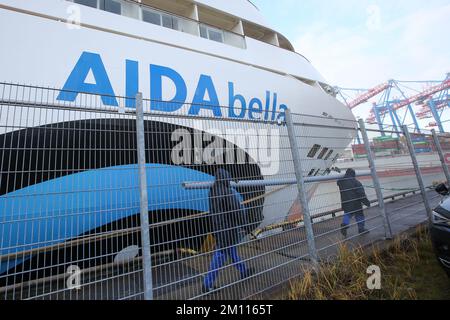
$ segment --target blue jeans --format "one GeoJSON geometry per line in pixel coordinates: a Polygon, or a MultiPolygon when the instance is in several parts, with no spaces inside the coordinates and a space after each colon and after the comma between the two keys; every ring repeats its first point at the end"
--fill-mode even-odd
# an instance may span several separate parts
{"type": "Polygon", "coordinates": [[[344,213],[343,223],[341,223],[345,226],[348,226],[350,223],[352,216],[354,215],[358,225],[358,228],[359,232],[363,232],[365,228],[365,218],[363,213],[359,213],[353,214],[349,213],[344,213]]]}
{"type": "Polygon", "coordinates": [[[209,289],[212,288],[217,277],[220,268],[224,265],[226,261],[230,258],[235,267],[239,270],[241,277],[244,277],[247,271],[245,264],[241,260],[238,254],[236,247],[231,247],[226,249],[221,249],[215,252],[210,266],[208,274],[204,277],[204,286],[209,289]]]}

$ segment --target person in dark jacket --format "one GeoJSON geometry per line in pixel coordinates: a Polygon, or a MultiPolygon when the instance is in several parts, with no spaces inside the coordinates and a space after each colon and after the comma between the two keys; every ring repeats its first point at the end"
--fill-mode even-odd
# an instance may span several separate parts
{"type": "Polygon", "coordinates": [[[352,217],[355,216],[358,225],[358,229],[360,234],[369,232],[365,228],[365,219],[363,211],[363,204],[370,208],[370,202],[367,198],[364,188],[360,182],[356,178],[355,170],[351,169],[348,169],[344,177],[338,180],[337,184],[340,190],[341,201],[344,214],[343,221],[341,227],[341,231],[344,237],[347,237],[347,232],[352,217]]]}
{"type": "Polygon", "coordinates": [[[209,192],[209,198],[211,221],[216,242],[216,250],[212,259],[208,274],[204,277],[203,292],[209,292],[214,289],[214,284],[220,268],[224,265],[226,261],[230,258],[235,267],[239,270],[242,279],[247,278],[251,272],[241,260],[238,254],[236,246],[242,239],[245,235],[241,228],[247,224],[245,208],[241,203],[242,200],[239,194],[231,185],[231,176],[229,172],[223,169],[218,169],[215,175],[215,182],[209,192]]]}

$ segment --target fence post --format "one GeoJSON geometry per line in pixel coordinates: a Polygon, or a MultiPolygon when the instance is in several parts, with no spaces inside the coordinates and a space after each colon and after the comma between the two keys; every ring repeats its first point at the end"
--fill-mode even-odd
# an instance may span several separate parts
{"type": "Polygon", "coordinates": [[[445,159],[442,148],[440,143],[439,138],[434,128],[432,131],[432,132],[434,143],[438,152],[443,169],[445,175],[447,180],[447,184],[450,185],[450,173],[448,167],[448,166],[445,161],[445,159]]]}
{"type": "Polygon", "coordinates": [[[380,212],[382,216],[385,232],[385,236],[388,240],[392,238],[392,232],[390,222],[385,209],[384,199],[376,169],[375,163],[372,151],[370,147],[370,143],[363,118],[359,120],[359,125],[363,139],[367,155],[372,178],[378,201],[380,212]]]}
{"type": "Polygon", "coordinates": [[[140,197],[140,225],[142,250],[144,293],[144,300],[153,300],[152,264],[150,246],[150,231],[148,211],[148,201],[147,184],[146,167],[145,144],[144,119],[143,112],[143,103],[142,94],[138,93],[136,96],[136,124],[137,144],[138,166],[138,174],[140,197]]]}
{"type": "Polygon", "coordinates": [[[311,261],[316,270],[318,266],[318,254],[316,249],[315,242],[314,232],[312,226],[312,221],[311,217],[308,203],[305,190],[305,184],[303,176],[303,172],[301,162],[299,149],[296,138],[295,133],[295,129],[290,109],[286,110],[286,122],[294,166],[300,203],[302,208],[304,219],[305,231],[306,231],[308,247],[311,261]]]}
{"type": "Polygon", "coordinates": [[[432,213],[431,209],[426,192],[426,190],[424,184],[423,179],[417,159],[413,143],[410,134],[406,125],[403,125],[402,128],[403,133],[406,139],[407,144],[408,148],[414,167],[416,175],[422,196],[424,203],[425,208],[430,224],[432,221],[432,213]]]}

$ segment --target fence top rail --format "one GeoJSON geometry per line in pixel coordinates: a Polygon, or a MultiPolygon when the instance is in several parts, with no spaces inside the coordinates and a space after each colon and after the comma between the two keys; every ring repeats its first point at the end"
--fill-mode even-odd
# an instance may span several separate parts
{"type": "MultiPolygon", "coordinates": [[[[96,113],[113,113],[119,115],[136,115],[136,109],[132,108],[124,108],[108,106],[94,106],[86,107],[80,106],[75,102],[68,103],[42,102],[33,102],[14,99],[0,99],[0,105],[19,107],[28,107],[46,109],[55,109],[59,110],[63,109],[67,109],[67,111],[74,111],[96,113]]],[[[174,113],[155,111],[144,111],[144,117],[154,117],[179,118],[197,120],[231,121],[234,122],[261,124],[270,125],[285,126],[285,122],[281,121],[249,119],[234,118],[222,117],[224,118],[198,115],[193,115],[178,113],[174,113]]]]}
{"type": "MultiPolygon", "coordinates": [[[[86,96],[91,96],[101,98],[103,97],[108,98],[115,98],[123,100],[127,100],[136,101],[136,95],[132,96],[114,95],[103,93],[99,93],[65,89],[32,85],[15,83],[1,82],[0,80],[0,86],[19,89],[21,88],[24,89],[31,89],[61,93],[67,93],[78,94],[86,96]]],[[[197,103],[182,101],[172,100],[152,99],[143,97],[142,100],[144,102],[150,102],[166,104],[198,105],[208,107],[230,108],[229,106],[223,105],[219,105],[203,103],[197,103]]],[[[234,109],[238,110],[242,110],[242,107],[235,107],[234,109]]],[[[281,111],[276,111],[275,114],[281,114],[281,111]]],[[[15,101],[12,99],[7,99],[10,101],[15,101]]],[[[66,102],[67,105],[71,103],[66,102]]],[[[136,108],[132,108],[133,111],[136,108]]]]}
{"type": "MultiPolygon", "coordinates": [[[[291,114],[293,117],[304,117],[322,119],[331,120],[335,121],[335,120],[348,122],[356,125],[357,123],[358,122],[354,119],[348,119],[335,117],[331,117],[323,115],[322,116],[316,115],[307,114],[301,113],[296,113],[291,110],[291,114]]],[[[296,122],[294,119],[294,124],[295,126],[296,122]]]]}
{"type": "MultiPolygon", "coordinates": [[[[380,133],[382,132],[392,134],[396,134],[403,135],[404,133],[403,131],[387,130],[374,129],[366,128],[366,131],[371,132],[376,132],[380,133]]],[[[430,133],[426,133],[420,132],[422,133],[412,133],[412,134],[425,137],[432,137],[432,134],[430,133]]],[[[445,134],[440,134],[443,136],[445,136],[445,134]]],[[[358,130],[361,130],[359,127],[358,130]]]]}
{"type": "Polygon", "coordinates": [[[301,122],[294,122],[293,125],[296,126],[307,127],[326,128],[334,129],[347,130],[357,130],[357,127],[351,127],[332,125],[320,124],[316,124],[301,122]]]}
{"type": "MultiPolygon", "coordinates": [[[[125,109],[125,113],[134,113],[135,108],[111,106],[101,104],[93,106],[85,105],[99,100],[91,100],[85,97],[95,97],[95,99],[117,99],[120,101],[135,101],[137,96],[132,96],[112,95],[100,93],[96,93],[41,86],[0,81],[0,89],[3,93],[0,102],[4,104],[8,103],[29,104],[60,108],[67,107],[78,108],[84,111],[92,111],[101,109],[110,110],[121,110],[125,109]],[[20,96],[20,90],[23,91],[22,96],[27,95],[31,100],[33,95],[29,91],[25,92],[26,89],[35,91],[35,93],[43,95],[46,90],[48,92],[43,99],[37,99],[41,101],[30,101],[20,100],[13,96],[20,96]],[[84,97],[69,102],[65,101],[56,104],[57,96],[61,93],[81,95],[84,97]],[[7,90],[15,92],[6,99],[7,90]]],[[[171,101],[156,99],[143,98],[142,100],[144,104],[144,115],[184,116],[183,117],[189,116],[193,118],[215,119],[226,120],[273,124],[279,124],[285,120],[267,120],[231,118],[223,117],[214,117],[189,115],[172,112],[161,112],[153,111],[149,112],[147,107],[149,103],[164,104],[170,105],[173,104],[180,104],[183,106],[192,106],[199,105],[205,107],[215,107],[227,111],[230,107],[226,105],[217,105],[205,103],[196,103],[184,101],[171,101]]],[[[294,113],[290,113],[295,117],[303,117],[327,120],[330,121],[341,121],[357,125],[357,120],[332,117],[324,115],[316,115],[301,113],[294,113]]],[[[285,110],[271,110],[269,113],[277,119],[284,114],[285,110]]],[[[235,106],[234,109],[239,112],[243,110],[243,106],[235,106]]]]}

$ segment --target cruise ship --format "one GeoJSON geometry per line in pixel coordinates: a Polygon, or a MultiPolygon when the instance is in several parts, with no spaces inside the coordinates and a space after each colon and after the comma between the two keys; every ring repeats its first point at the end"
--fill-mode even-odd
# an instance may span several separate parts
{"type": "MultiPolygon", "coordinates": [[[[104,117],[90,127],[92,114],[77,112],[75,120],[70,112],[71,107],[80,107],[80,93],[101,96],[101,107],[120,110],[134,107],[134,99],[119,99],[115,97],[134,98],[139,91],[149,102],[146,112],[156,111],[169,116],[145,126],[157,137],[155,148],[169,137],[158,134],[161,123],[174,130],[185,124],[186,120],[168,115],[176,114],[197,115],[234,120],[282,121],[288,107],[293,113],[305,115],[304,121],[314,125],[300,144],[306,162],[303,169],[311,175],[328,174],[339,156],[356,136],[356,122],[351,110],[337,100],[333,88],[301,53],[297,53],[288,39],[269,25],[256,6],[247,0],[71,0],[42,0],[36,1],[0,0],[0,38],[3,45],[0,54],[0,80],[4,92],[13,84],[57,89],[57,93],[50,96],[50,102],[65,108],[47,111],[46,117],[31,116],[2,100],[0,143],[7,146],[21,137],[23,123],[29,128],[54,128],[39,131],[39,139],[31,139],[28,148],[40,149],[39,141],[48,141],[46,149],[59,148],[48,134],[63,127],[93,129],[107,125],[104,117]]],[[[88,164],[54,161],[54,168],[34,160],[32,156],[3,148],[1,152],[0,220],[2,224],[0,256],[9,257],[1,262],[0,274],[31,268],[40,270],[48,252],[39,248],[52,248],[62,242],[120,226],[120,221],[132,221],[139,211],[122,210],[124,198],[119,194],[113,195],[114,203],[105,203],[108,197],[100,191],[92,199],[81,192],[69,201],[57,194],[51,194],[49,190],[72,191],[96,180],[97,189],[108,189],[100,182],[106,180],[110,189],[121,189],[135,162],[114,163],[110,159],[128,158],[110,154],[101,161],[88,164]],[[88,212],[87,203],[99,210],[116,210],[105,219],[86,219],[77,225],[73,211],[88,212]],[[16,170],[14,161],[20,155],[30,164],[29,170],[16,170]],[[104,177],[113,166],[121,166],[123,170],[113,179],[104,177]],[[50,218],[55,211],[59,213],[57,223],[50,218]],[[30,218],[46,216],[45,221],[30,218]],[[45,172],[60,172],[53,176],[45,172]],[[40,229],[46,222],[45,232],[40,229]],[[26,197],[34,194],[42,197],[26,197]]],[[[198,166],[194,169],[175,165],[165,156],[148,155],[149,182],[158,180],[161,185],[180,185],[171,190],[159,189],[159,193],[170,194],[167,198],[149,196],[150,215],[163,212],[169,217],[180,217],[179,212],[192,214],[208,211],[207,190],[184,190],[181,185],[184,181],[210,181],[213,177],[211,166],[198,166]],[[166,175],[167,167],[171,169],[172,175],[166,175]]],[[[241,194],[244,199],[265,194],[251,212],[255,227],[261,228],[275,223],[296,220],[301,214],[295,201],[297,192],[294,186],[275,193],[270,187],[259,187],[241,194]]],[[[257,161],[247,164],[246,168],[229,168],[236,180],[276,180],[294,172],[292,167],[280,169],[291,155],[281,154],[275,169],[265,167],[257,161]]],[[[97,145],[83,138],[78,146],[95,154],[97,145]]],[[[127,236],[127,241],[115,241],[122,245],[109,250],[123,251],[134,240],[127,236]]],[[[213,128],[203,128],[196,122],[189,122],[192,129],[214,132],[213,128]]],[[[68,250],[50,257],[63,256],[66,262],[70,261],[68,250]]],[[[224,121],[222,125],[233,127],[231,121],[224,121]]],[[[96,252],[91,247],[78,252],[96,252]]],[[[131,198],[138,202],[138,191],[131,198]]],[[[65,159],[60,155],[52,154],[57,159],[65,159]]],[[[114,121],[120,127],[128,124],[114,121]]],[[[67,139],[77,139],[68,133],[67,139]]],[[[246,149],[237,142],[237,148],[246,149]]]]}

